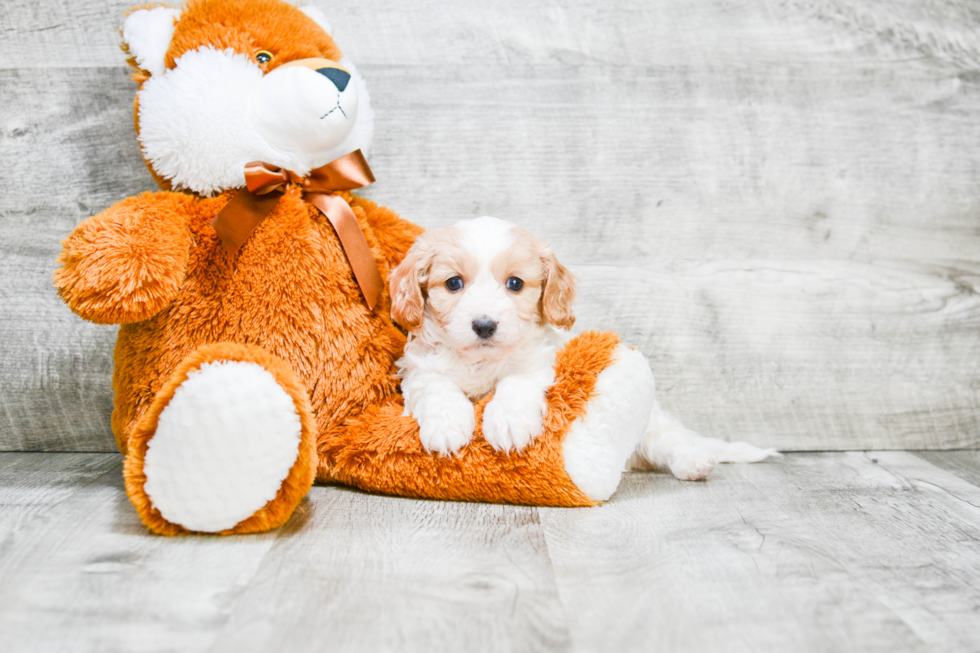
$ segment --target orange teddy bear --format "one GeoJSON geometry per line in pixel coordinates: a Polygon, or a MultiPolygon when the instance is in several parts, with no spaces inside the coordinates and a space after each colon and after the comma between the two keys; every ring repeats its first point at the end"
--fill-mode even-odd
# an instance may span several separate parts
{"type": "Polygon", "coordinates": [[[322,13],[276,0],[190,0],[180,9],[159,6],[132,11],[123,25],[124,46],[136,71],[135,121],[145,162],[163,190],[126,199],[80,224],[64,242],[55,281],[60,296],[79,316],[97,323],[121,325],[115,351],[113,432],[124,455],[127,493],[147,527],[160,534],[195,532],[246,533],[281,526],[315,481],[343,483],[369,491],[416,497],[563,506],[590,506],[611,496],[649,415],[654,380],[643,357],[619,345],[616,335],[590,333],[572,340],[559,354],[543,434],[519,456],[499,453],[481,439],[479,425],[473,442],[452,458],[433,455],[421,448],[416,422],[404,414],[394,365],[406,340],[390,317],[387,278],[422,230],[389,210],[348,192],[373,180],[364,159],[374,126],[365,83],[334,43],[322,13]],[[602,388],[618,388],[615,398],[600,402],[602,388]]]}

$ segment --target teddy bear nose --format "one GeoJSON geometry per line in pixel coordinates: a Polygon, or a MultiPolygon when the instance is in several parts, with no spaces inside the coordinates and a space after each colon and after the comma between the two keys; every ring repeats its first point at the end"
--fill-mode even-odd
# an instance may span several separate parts
{"type": "Polygon", "coordinates": [[[337,68],[329,67],[325,67],[315,70],[320,74],[330,80],[337,88],[341,93],[345,90],[350,80],[350,74],[346,71],[337,68]]]}
{"type": "Polygon", "coordinates": [[[486,340],[493,336],[498,324],[488,317],[482,316],[472,321],[472,329],[480,338],[486,340]]]}

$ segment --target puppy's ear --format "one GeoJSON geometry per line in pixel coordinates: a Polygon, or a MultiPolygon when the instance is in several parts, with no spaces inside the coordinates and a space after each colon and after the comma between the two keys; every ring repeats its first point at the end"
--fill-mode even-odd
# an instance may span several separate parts
{"type": "Polygon", "coordinates": [[[568,329],[572,327],[576,319],[573,310],[575,295],[575,279],[573,274],[559,262],[553,252],[547,250],[541,255],[546,271],[546,276],[541,301],[541,313],[552,325],[564,329],[568,329]]]}
{"type": "Polygon", "coordinates": [[[407,330],[415,330],[421,326],[424,312],[424,299],[422,289],[422,278],[425,254],[427,249],[424,237],[420,237],[410,249],[403,260],[395,269],[390,276],[389,285],[391,300],[391,314],[393,319],[407,330]]]}

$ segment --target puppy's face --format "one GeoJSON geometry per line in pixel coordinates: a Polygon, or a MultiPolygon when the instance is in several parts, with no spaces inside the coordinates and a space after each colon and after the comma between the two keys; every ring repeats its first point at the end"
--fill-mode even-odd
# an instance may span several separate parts
{"type": "Polygon", "coordinates": [[[458,352],[490,356],[508,351],[519,345],[537,327],[550,323],[560,328],[569,328],[573,323],[574,279],[545,244],[525,229],[495,218],[483,217],[428,232],[420,236],[391,277],[392,315],[396,321],[410,331],[419,331],[449,345],[458,352]]]}

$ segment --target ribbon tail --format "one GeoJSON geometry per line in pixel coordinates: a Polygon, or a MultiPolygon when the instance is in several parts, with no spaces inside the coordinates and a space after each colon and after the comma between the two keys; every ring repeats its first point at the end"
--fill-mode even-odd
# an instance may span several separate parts
{"type": "Polygon", "coordinates": [[[235,256],[254,230],[272,211],[281,196],[277,193],[256,196],[246,189],[242,189],[234,195],[215,217],[211,223],[225,248],[231,257],[235,256]]]}
{"type": "Polygon", "coordinates": [[[355,278],[369,308],[373,311],[381,299],[384,283],[369,245],[353,211],[341,196],[316,193],[307,194],[307,200],[325,215],[335,230],[350,264],[355,278]]]}

